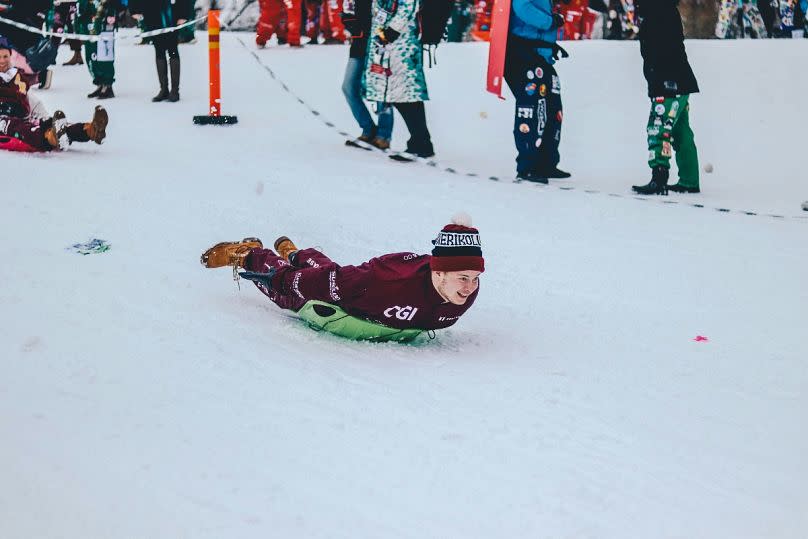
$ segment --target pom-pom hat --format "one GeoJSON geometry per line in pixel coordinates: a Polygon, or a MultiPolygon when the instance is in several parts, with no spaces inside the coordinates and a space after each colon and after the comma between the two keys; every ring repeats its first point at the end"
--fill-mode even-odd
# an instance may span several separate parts
{"type": "Polygon", "coordinates": [[[472,221],[470,215],[463,213],[458,213],[452,218],[452,222],[444,227],[439,233],[436,239],[432,241],[434,246],[430,262],[430,266],[433,271],[460,271],[467,270],[484,271],[484,264],[479,233],[477,229],[472,227],[472,221]]]}
{"type": "Polygon", "coordinates": [[[4,49],[7,50],[12,51],[12,48],[7,38],[0,36],[0,49],[4,49]]]}

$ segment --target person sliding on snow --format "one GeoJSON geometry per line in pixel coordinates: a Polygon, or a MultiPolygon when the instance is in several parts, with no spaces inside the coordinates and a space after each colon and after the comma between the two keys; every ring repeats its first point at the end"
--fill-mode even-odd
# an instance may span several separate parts
{"type": "Polygon", "coordinates": [[[66,149],[67,145],[73,142],[86,142],[91,140],[99,144],[104,140],[108,117],[103,107],[97,106],[91,122],[68,124],[64,113],[57,110],[52,117],[48,114],[41,102],[33,96],[28,94],[28,85],[17,69],[11,65],[11,49],[5,38],[0,37],[0,148],[21,151],[46,151],[66,149]]]}
{"type": "Polygon", "coordinates": [[[651,111],[647,126],[648,144],[648,163],[652,170],[652,179],[647,185],[631,187],[636,193],[648,195],[652,194],[667,195],[668,190],[685,193],[699,193],[699,170],[697,150],[689,123],[689,95],[699,92],[697,81],[689,64],[685,50],[682,22],[677,6],[679,0],[653,0],[639,5],[641,19],[640,36],[641,54],[644,60],[643,70],[648,86],[648,95],[651,99],[651,111]],[[674,151],[676,155],[676,161],[679,171],[679,183],[668,187],[670,160],[674,151]]]}
{"type": "Polygon", "coordinates": [[[299,250],[289,238],[283,236],[274,242],[275,251],[264,248],[259,238],[247,238],[239,242],[222,242],[208,249],[200,258],[206,268],[232,266],[234,273],[242,267],[241,276],[254,282],[259,289],[281,308],[294,311],[314,329],[327,331],[337,335],[358,340],[407,342],[415,339],[421,332],[450,327],[474,304],[479,288],[479,276],[485,270],[478,229],[472,228],[470,216],[459,214],[436,236],[431,256],[404,252],[384,255],[357,266],[340,266],[318,250],[310,248],[299,250]]]}

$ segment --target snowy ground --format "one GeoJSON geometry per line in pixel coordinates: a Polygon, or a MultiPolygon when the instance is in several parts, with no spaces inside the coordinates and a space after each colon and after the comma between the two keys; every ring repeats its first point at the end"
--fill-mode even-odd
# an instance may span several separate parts
{"type": "MultiPolygon", "coordinates": [[[[346,148],[336,128],[356,132],[339,90],[347,48],[266,49],[252,56],[251,35],[223,35],[225,112],[240,116],[237,127],[193,127],[190,117],[207,111],[206,43],[183,48],[183,100],[176,105],[148,103],[156,88],[151,48],[122,45],[107,144],[74,146],[64,155],[0,155],[0,220],[7,258],[0,279],[0,538],[518,537],[621,538],[801,538],[808,535],[807,439],[808,375],[805,368],[807,221],[798,206],[807,196],[801,106],[808,73],[793,68],[808,55],[808,41],[689,42],[687,46],[704,93],[692,98],[693,123],[702,159],[715,165],[699,196],[639,200],[629,195],[629,184],[646,181],[644,131],[647,109],[637,44],[597,42],[570,45],[573,58],[560,66],[566,108],[561,163],[575,178],[546,187],[512,183],[511,106],[482,92],[484,45],[440,46],[437,67],[428,73],[432,98],[427,111],[440,162],[461,175],[346,148]],[[359,344],[312,332],[284,315],[248,284],[237,290],[227,270],[203,270],[199,254],[214,242],[257,234],[269,243],[280,233],[321,248],[343,264],[398,250],[425,252],[438,229],[460,208],[469,212],[482,232],[487,269],[477,304],[455,327],[414,346],[359,344]],[[110,241],[110,252],[82,257],[64,248],[95,236],[110,241]],[[320,116],[314,116],[260,67],[261,60],[320,116]]],[[[90,117],[92,103],[82,96],[91,89],[84,68],[59,68],[45,100],[75,119],[90,117]]],[[[396,146],[403,145],[403,123],[398,119],[396,146]]]]}

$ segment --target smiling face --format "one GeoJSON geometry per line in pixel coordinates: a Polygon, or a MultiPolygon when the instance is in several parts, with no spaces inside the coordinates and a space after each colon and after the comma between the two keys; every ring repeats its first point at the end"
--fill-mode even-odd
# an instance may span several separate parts
{"type": "Polygon", "coordinates": [[[11,67],[11,51],[8,49],[4,49],[0,48],[0,72],[4,72],[8,71],[11,67]]]}
{"type": "Polygon", "coordinates": [[[479,286],[479,276],[481,272],[474,270],[464,270],[447,272],[437,271],[432,271],[432,279],[433,285],[438,293],[442,297],[447,301],[456,305],[461,305],[465,304],[469,296],[473,294],[479,286]]]}

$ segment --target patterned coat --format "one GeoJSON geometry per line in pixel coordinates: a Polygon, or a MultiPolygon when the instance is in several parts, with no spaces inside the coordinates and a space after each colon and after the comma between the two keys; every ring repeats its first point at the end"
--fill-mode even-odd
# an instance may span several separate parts
{"type": "Polygon", "coordinates": [[[373,0],[371,29],[363,81],[367,100],[391,103],[401,103],[425,101],[429,99],[423,68],[422,47],[418,37],[419,30],[416,15],[420,0],[373,0]],[[392,29],[401,34],[391,43],[383,46],[375,37],[381,29],[392,29]]]}

